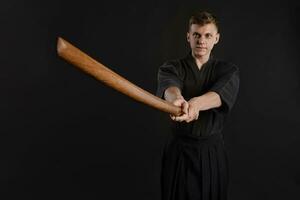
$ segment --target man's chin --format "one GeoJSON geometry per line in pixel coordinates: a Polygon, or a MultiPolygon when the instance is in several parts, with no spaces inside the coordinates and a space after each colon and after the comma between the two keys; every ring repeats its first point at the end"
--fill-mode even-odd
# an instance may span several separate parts
{"type": "Polygon", "coordinates": [[[196,57],[202,57],[207,55],[207,51],[195,51],[194,54],[196,57]]]}

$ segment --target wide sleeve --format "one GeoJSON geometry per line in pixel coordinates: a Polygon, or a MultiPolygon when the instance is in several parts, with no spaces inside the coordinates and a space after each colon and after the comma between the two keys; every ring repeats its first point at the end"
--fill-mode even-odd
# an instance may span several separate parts
{"type": "Polygon", "coordinates": [[[183,81],[182,74],[180,68],[180,66],[174,61],[168,61],[163,64],[163,65],[159,67],[157,77],[157,88],[156,95],[161,98],[164,98],[164,93],[166,89],[172,86],[176,86],[177,87],[182,91],[183,85],[183,81]]]}
{"type": "Polygon", "coordinates": [[[238,67],[232,64],[225,64],[227,65],[219,66],[219,67],[216,71],[216,81],[210,89],[209,91],[213,91],[219,94],[221,99],[222,103],[221,107],[215,108],[215,110],[225,113],[229,113],[231,110],[236,100],[238,94],[239,88],[240,79],[239,75],[239,71],[238,67]]]}

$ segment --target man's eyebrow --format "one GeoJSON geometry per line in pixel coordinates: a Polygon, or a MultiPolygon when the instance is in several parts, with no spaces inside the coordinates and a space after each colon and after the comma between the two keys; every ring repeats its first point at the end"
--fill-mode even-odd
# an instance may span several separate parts
{"type": "MultiPolygon", "coordinates": [[[[194,32],[193,35],[200,35],[202,34],[198,32],[194,32]]],[[[202,35],[208,35],[206,34],[212,35],[212,33],[211,32],[207,32],[202,35]]]]}

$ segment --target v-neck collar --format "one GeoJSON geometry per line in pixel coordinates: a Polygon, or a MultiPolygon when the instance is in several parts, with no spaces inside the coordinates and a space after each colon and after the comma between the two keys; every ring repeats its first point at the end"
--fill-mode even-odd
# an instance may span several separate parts
{"type": "Polygon", "coordinates": [[[191,50],[186,57],[187,61],[188,61],[189,65],[191,65],[193,69],[194,69],[196,73],[202,72],[206,66],[208,66],[212,63],[213,57],[213,56],[211,53],[210,56],[207,62],[202,65],[200,69],[198,67],[196,63],[195,59],[192,55],[192,54],[191,50]]]}

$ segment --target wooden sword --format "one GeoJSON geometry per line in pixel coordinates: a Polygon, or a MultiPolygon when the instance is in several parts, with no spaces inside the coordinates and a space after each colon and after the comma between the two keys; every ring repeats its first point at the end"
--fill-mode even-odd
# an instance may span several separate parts
{"type": "Polygon", "coordinates": [[[98,80],[102,82],[106,85],[132,98],[137,101],[145,104],[162,111],[173,115],[178,116],[182,114],[182,109],[146,91],[132,83],[108,68],[99,62],[95,60],[65,40],[59,37],[57,43],[57,51],[58,55],[84,72],[89,75],[98,80]]]}

